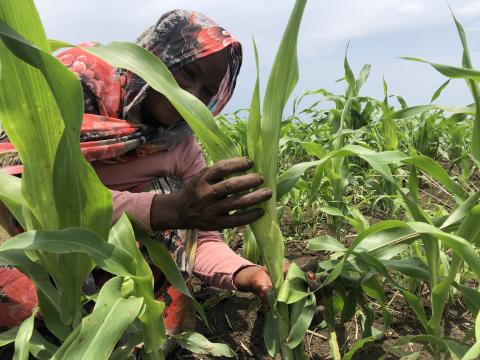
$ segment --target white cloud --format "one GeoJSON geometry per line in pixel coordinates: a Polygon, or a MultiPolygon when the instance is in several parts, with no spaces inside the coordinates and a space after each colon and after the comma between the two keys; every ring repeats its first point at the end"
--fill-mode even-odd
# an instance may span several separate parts
{"type": "Polygon", "coordinates": [[[480,14],[480,2],[476,1],[465,5],[459,6],[457,10],[456,11],[454,10],[455,13],[461,16],[470,17],[476,16],[480,14]]]}
{"type": "MultiPolygon", "coordinates": [[[[441,1],[434,0],[338,0],[321,4],[317,1],[311,8],[311,12],[317,13],[315,17],[307,16],[306,25],[315,37],[327,41],[344,41],[348,39],[378,35],[394,31],[421,29],[445,23],[451,21],[450,14],[447,4],[441,1]]],[[[450,3],[454,11],[460,18],[466,17],[470,18],[480,13],[480,2],[471,0],[463,1],[457,0],[450,3]]]]}

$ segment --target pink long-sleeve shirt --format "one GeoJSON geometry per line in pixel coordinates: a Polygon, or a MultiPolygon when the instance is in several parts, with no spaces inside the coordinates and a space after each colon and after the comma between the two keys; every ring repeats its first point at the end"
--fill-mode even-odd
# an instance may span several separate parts
{"type": "MultiPolygon", "coordinates": [[[[195,175],[206,166],[199,146],[192,135],[180,143],[171,150],[166,152],[160,152],[125,163],[108,164],[101,162],[94,162],[93,165],[103,184],[112,190],[113,200],[113,222],[116,222],[123,213],[127,212],[132,216],[147,230],[151,230],[150,217],[150,210],[155,192],[134,193],[127,191],[142,183],[146,182],[155,177],[175,176],[179,177],[184,181],[195,175]]],[[[217,231],[199,231],[197,249],[193,273],[203,281],[217,287],[227,289],[235,289],[233,282],[234,275],[242,268],[255,265],[235,254],[223,241],[217,231]]]]}

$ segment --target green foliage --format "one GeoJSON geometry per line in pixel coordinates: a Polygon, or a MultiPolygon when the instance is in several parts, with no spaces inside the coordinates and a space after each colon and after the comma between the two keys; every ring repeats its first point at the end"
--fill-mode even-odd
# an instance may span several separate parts
{"type": "MultiPolygon", "coordinates": [[[[306,0],[296,1],[261,100],[257,48],[254,42],[257,72],[249,111],[213,117],[205,106],[178,86],[165,65],[146,50],[125,42],[84,49],[116,66],[131,70],[146,80],[151,87],[165,95],[190,125],[212,160],[249,155],[275,196],[263,206],[267,215],[244,230],[244,256],[266,265],[274,285],[264,327],[264,341],[270,355],[287,359],[304,359],[303,340],[316,310],[315,293],[330,289],[331,294],[323,300],[324,320],[333,359],[352,359],[360,349],[384,338],[395,315],[388,307],[388,286],[419,321],[419,334],[404,336],[392,343],[381,345],[386,353],[413,358],[426,350],[435,358],[476,359],[480,353],[479,275],[480,213],[478,180],[480,161],[480,99],[478,93],[479,71],[473,70],[464,31],[454,18],[463,48],[462,68],[428,63],[448,78],[433,94],[429,105],[408,106],[402,97],[389,95],[387,83],[383,81],[384,97],[380,100],[360,95],[371,70],[370,64],[364,65],[356,77],[346,55],[343,60],[345,92],[339,95],[320,89],[305,92],[294,100],[292,116],[283,116],[284,107],[298,79],[296,43],[306,0]],[[320,281],[316,289],[311,288],[303,271],[293,263],[285,277],[282,271],[286,233],[293,237],[310,238],[309,249],[329,254],[316,268],[320,281]],[[476,320],[474,343],[442,335],[441,325],[449,306],[461,297],[476,320]],[[452,79],[466,79],[476,105],[450,107],[434,104],[452,79]],[[351,320],[360,319],[361,338],[348,349],[342,348],[340,333],[351,320]],[[420,343],[421,351],[406,351],[408,343],[420,343]],[[379,311],[383,321],[374,322],[379,311]],[[314,101],[304,108],[300,107],[308,100],[314,101]]],[[[0,173],[0,198],[27,231],[0,246],[0,263],[17,266],[35,282],[39,299],[39,307],[47,327],[62,344],[57,349],[33,329],[33,315],[20,326],[0,335],[0,346],[15,342],[16,358],[25,358],[29,353],[38,358],[80,358],[92,350],[102,358],[125,359],[140,342],[146,344],[142,354],[147,358],[163,358],[160,348],[166,336],[161,319],[163,304],[154,299],[151,271],[135,244],[135,237],[146,247],[152,260],[179,290],[194,300],[166,249],[132,226],[126,215],[110,230],[111,198],[79,153],[78,136],[81,117],[81,90],[77,81],[49,52],[69,44],[47,40],[31,1],[0,3],[0,53],[2,85],[19,91],[0,91],[0,114],[3,126],[19,151],[26,169],[22,180],[0,173]],[[94,264],[115,276],[100,290],[93,313],[82,314],[79,292],[82,282],[94,264]],[[131,334],[128,342],[118,347],[118,341],[124,332],[131,334]],[[95,332],[100,325],[105,331],[95,332]]],[[[176,334],[176,340],[191,351],[234,357],[233,352],[224,344],[213,344],[197,333],[176,334]]],[[[206,318],[202,307],[194,302],[201,317],[206,318]]]]}
{"type": "MultiPolygon", "coordinates": [[[[480,298],[476,288],[479,280],[478,234],[480,221],[478,217],[479,189],[477,182],[479,166],[475,148],[478,139],[476,106],[448,107],[435,104],[408,106],[402,97],[390,95],[384,80],[384,100],[360,96],[361,87],[368,77],[370,66],[365,65],[356,78],[345,56],[344,63],[346,89],[343,95],[333,94],[324,89],[305,92],[294,101],[293,114],[283,119],[280,127],[279,156],[280,175],[276,178],[279,219],[288,220],[280,228],[292,237],[308,238],[309,234],[322,234],[310,240],[310,249],[330,254],[329,259],[319,263],[317,275],[327,278],[320,287],[334,288],[333,298],[326,300],[325,319],[333,358],[341,356],[337,333],[352,317],[362,318],[362,337],[343,357],[349,358],[362,347],[382,339],[375,327],[372,303],[382,312],[384,333],[388,330],[393,315],[385,305],[385,286],[392,287],[417,318],[422,328],[416,336],[402,338],[391,346],[383,345],[387,353],[417,356],[402,350],[407,342],[417,342],[436,359],[442,357],[462,358],[469,351],[466,340],[455,340],[441,336],[441,325],[449,306],[460,297],[465,301],[473,316],[477,317],[480,298]],[[428,296],[421,296],[420,288],[429,289],[428,296]],[[308,99],[315,100],[302,110],[302,104],[308,99]],[[398,100],[398,105],[392,104],[392,98],[398,100]]],[[[267,318],[265,336],[267,347],[272,355],[281,351],[281,343],[268,328],[274,326],[276,317],[281,317],[281,302],[292,304],[304,301],[308,293],[306,280],[293,264],[277,297],[277,311],[267,318]]],[[[433,67],[448,77],[466,79],[477,105],[477,84],[480,78],[471,67],[464,33],[459,23],[455,20],[464,50],[462,69],[432,63],[433,67]]],[[[233,138],[240,138],[237,131],[251,124],[238,113],[225,117],[224,130],[233,138]]],[[[446,80],[432,96],[432,102],[437,101],[450,80],[446,80]]],[[[251,252],[250,240],[248,236],[244,245],[251,252]]]]}

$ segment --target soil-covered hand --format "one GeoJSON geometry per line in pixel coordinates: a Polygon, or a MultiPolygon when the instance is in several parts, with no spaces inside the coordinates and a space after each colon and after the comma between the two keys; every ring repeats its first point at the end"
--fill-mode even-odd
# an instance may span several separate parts
{"type": "Polygon", "coordinates": [[[249,266],[244,268],[237,272],[234,278],[234,284],[238,290],[252,293],[259,297],[263,303],[268,303],[267,297],[269,292],[272,288],[272,283],[270,278],[265,268],[260,266],[249,266]]]}
{"type": "Polygon", "coordinates": [[[260,175],[252,173],[231,177],[228,177],[234,174],[247,171],[252,168],[253,164],[248,158],[235,158],[228,160],[222,160],[210,167],[203,169],[200,173],[188,180],[182,190],[173,194],[159,194],[154,197],[151,210],[151,225],[154,230],[167,229],[188,229],[217,230],[236,227],[248,224],[259,219],[265,213],[260,207],[241,212],[232,212],[237,210],[246,209],[259,204],[269,199],[272,195],[272,191],[266,188],[248,192],[250,190],[257,187],[264,182],[260,175]]]}

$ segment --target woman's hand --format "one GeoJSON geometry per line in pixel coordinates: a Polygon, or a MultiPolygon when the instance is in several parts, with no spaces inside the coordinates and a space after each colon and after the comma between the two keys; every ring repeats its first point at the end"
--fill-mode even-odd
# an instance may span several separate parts
{"type": "Polygon", "coordinates": [[[268,303],[267,297],[269,292],[272,288],[272,283],[270,278],[265,268],[260,266],[249,266],[244,268],[237,272],[233,280],[234,284],[238,290],[253,293],[259,297],[263,303],[268,303]]]}
{"type": "Polygon", "coordinates": [[[153,200],[151,211],[151,225],[154,230],[167,229],[188,229],[217,230],[245,225],[258,220],[265,212],[260,208],[256,208],[243,212],[229,213],[233,211],[249,208],[270,199],[273,192],[269,189],[260,189],[250,192],[245,192],[261,185],[263,181],[260,175],[252,173],[226,178],[233,174],[246,171],[252,168],[253,164],[248,158],[235,158],[228,160],[223,160],[203,170],[197,175],[188,180],[182,190],[175,194],[156,195],[153,200]]]}
{"type": "MultiPolygon", "coordinates": [[[[273,285],[270,277],[265,267],[256,265],[254,266],[249,266],[238,271],[234,278],[233,282],[237,289],[241,291],[250,292],[258,296],[264,304],[268,304],[268,294],[272,289],[273,285]]],[[[288,271],[289,262],[284,262],[282,266],[282,270],[285,276],[288,271]]]]}

